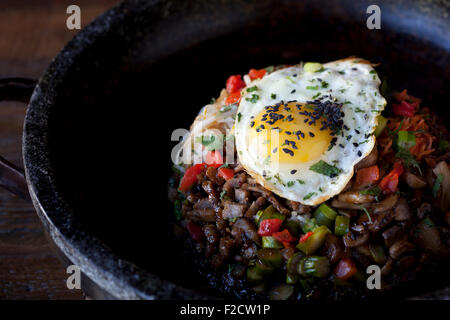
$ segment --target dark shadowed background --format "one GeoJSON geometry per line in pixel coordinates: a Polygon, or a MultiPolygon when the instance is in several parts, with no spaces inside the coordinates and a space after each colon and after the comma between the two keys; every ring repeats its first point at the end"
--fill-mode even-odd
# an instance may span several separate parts
{"type": "MultiPolygon", "coordinates": [[[[1,189],[0,194],[0,299],[83,299],[85,295],[79,290],[68,290],[65,283],[67,276],[64,269],[52,252],[37,216],[32,205],[1,189]]],[[[85,26],[94,18],[119,1],[115,0],[76,1],[64,0],[1,0],[0,5],[0,78],[11,77],[27,77],[37,79],[60,49],[76,34],[78,30],[68,30],[66,26],[66,8],[73,3],[81,7],[81,27],[85,26]]],[[[22,167],[21,140],[23,120],[26,109],[26,104],[11,102],[0,102],[0,154],[12,162],[22,167]]]]}

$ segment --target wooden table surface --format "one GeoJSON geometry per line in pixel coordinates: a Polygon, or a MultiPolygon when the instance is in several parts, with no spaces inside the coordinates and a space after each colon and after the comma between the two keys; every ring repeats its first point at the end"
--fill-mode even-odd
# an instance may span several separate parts
{"type": "MultiPolygon", "coordinates": [[[[84,299],[84,294],[79,290],[69,290],[66,286],[67,275],[64,268],[53,254],[45,237],[43,229],[32,205],[1,189],[0,194],[0,299],[84,299]]],[[[38,79],[51,60],[65,44],[76,34],[78,30],[67,30],[66,23],[68,6],[76,3],[81,9],[81,27],[85,26],[94,18],[115,4],[119,0],[86,0],[82,1],[62,0],[1,0],[0,5],[0,78],[11,77],[27,77],[38,79]]],[[[22,126],[26,108],[26,104],[11,102],[0,102],[0,155],[22,167],[21,142],[22,126]]]]}

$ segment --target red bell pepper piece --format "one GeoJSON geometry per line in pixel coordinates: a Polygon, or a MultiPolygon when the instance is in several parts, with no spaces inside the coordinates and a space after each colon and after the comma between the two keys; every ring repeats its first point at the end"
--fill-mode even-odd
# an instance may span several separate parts
{"type": "Polygon", "coordinates": [[[403,166],[400,162],[396,162],[392,171],[387,174],[382,180],[379,185],[381,189],[382,189],[384,194],[388,194],[393,193],[396,191],[398,184],[400,175],[402,174],[404,170],[403,166]]]}
{"type": "Polygon", "coordinates": [[[235,103],[239,103],[241,96],[241,95],[240,91],[236,91],[236,92],[229,94],[225,101],[226,105],[229,105],[235,103]]]}
{"type": "Polygon", "coordinates": [[[283,241],[281,242],[285,249],[286,248],[293,248],[294,250],[295,246],[292,242],[283,241]]]}
{"type": "Polygon", "coordinates": [[[203,241],[204,237],[204,233],[201,227],[197,224],[191,221],[185,226],[190,234],[191,238],[196,241],[199,242],[203,241]]]}
{"type": "Polygon", "coordinates": [[[197,177],[203,170],[206,166],[206,165],[202,163],[203,164],[197,164],[187,169],[180,183],[179,190],[183,192],[185,192],[189,190],[197,181],[197,177]]]}
{"type": "Polygon", "coordinates": [[[308,232],[300,237],[299,242],[300,243],[302,243],[306,241],[309,237],[313,235],[313,232],[311,231],[309,232],[308,232]]]}
{"type": "Polygon", "coordinates": [[[251,80],[257,79],[259,78],[263,78],[267,71],[266,69],[260,69],[258,70],[254,69],[250,69],[249,73],[248,74],[251,80]]]}
{"type": "Polygon", "coordinates": [[[376,164],[375,166],[373,166],[358,170],[355,181],[355,187],[360,188],[373,184],[380,178],[379,175],[379,168],[376,164]]]}
{"type": "Polygon", "coordinates": [[[226,180],[233,178],[234,174],[234,170],[230,168],[220,168],[218,172],[218,175],[226,180]]]}
{"type": "Polygon", "coordinates": [[[409,103],[405,101],[401,101],[401,103],[399,104],[392,104],[393,108],[393,113],[398,116],[410,117],[414,116],[415,111],[418,104],[417,102],[411,103],[409,103]]]}
{"type": "Polygon", "coordinates": [[[236,92],[240,90],[246,86],[244,81],[242,80],[241,75],[233,75],[229,77],[226,82],[226,89],[229,94],[231,94],[236,92]]]}
{"type": "Polygon", "coordinates": [[[216,150],[214,151],[209,151],[207,152],[205,161],[207,165],[213,167],[217,168],[223,165],[223,158],[220,152],[216,150]]]}
{"type": "Polygon", "coordinates": [[[356,265],[354,263],[350,258],[344,258],[339,261],[339,262],[334,271],[335,274],[339,279],[346,280],[352,277],[357,271],[356,265]]]}
{"type": "Polygon", "coordinates": [[[278,232],[280,228],[283,221],[280,219],[274,218],[276,219],[266,219],[262,221],[261,222],[259,227],[258,234],[261,236],[271,236],[274,232],[278,232]]]}
{"type": "Polygon", "coordinates": [[[283,243],[286,242],[288,243],[296,241],[296,238],[290,234],[290,233],[288,229],[284,229],[283,231],[273,233],[272,236],[277,240],[283,243]]]}

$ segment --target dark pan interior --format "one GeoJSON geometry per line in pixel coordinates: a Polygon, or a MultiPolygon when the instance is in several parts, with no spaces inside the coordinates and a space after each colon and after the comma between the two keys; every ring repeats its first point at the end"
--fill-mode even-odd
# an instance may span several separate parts
{"type": "Polygon", "coordinates": [[[441,14],[438,9],[433,9],[414,23],[400,23],[418,10],[414,1],[399,1],[398,6],[384,5],[385,1],[380,1],[382,10],[382,29],[370,31],[365,24],[367,3],[350,1],[278,1],[251,1],[244,5],[236,0],[224,5],[221,1],[198,2],[198,6],[186,6],[175,0],[170,7],[158,6],[158,11],[167,10],[167,18],[158,26],[168,37],[155,40],[146,35],[154,33],[154,8],[137,6],[132,18],[125,17],[120,25],[112,25],[110,31],[77,56],[59,91],[58,101],[51,113],[49,138],[52,161],[57,176],[56,183],[64,198],[74,209],[76,217],[82,226],[101,239],[120,256],[156,274],[192,288],[201,286],[187,265],[180,265],[172,239],[168,221],[172,212],[167,209],[166,185],[170,172],[171,133],[176,128],[188,128],[200,107],[218,95],[228,75],[248,72],[250,67],[260,68],[268,65],[306,61],[327,61],[354,55],[380,63],[379,72],[388,78],[390,87],[400,89],[407,88],[409,92],[424,99],[427,104],[446,117],[445,96],[450,77],[449,40],[442,41],[442,28],[428,24],[428,19],[441,14]],[[195,31],[190,18],[205,23],[200,31],[195,31]],[[206,23],[204,12],[212,12],[219,16],[206,23]],[[259,8],[251,12],[252,5],[259,8]]]}

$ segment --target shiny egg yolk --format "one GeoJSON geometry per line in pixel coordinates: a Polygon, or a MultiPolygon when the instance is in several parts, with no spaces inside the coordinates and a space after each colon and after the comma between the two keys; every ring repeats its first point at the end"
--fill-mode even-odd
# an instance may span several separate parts
{"type": "Polygon", "coordinates": [[[314,118],[314,109],[309,105],[297,102],[291,102],[265,107],[252,121],[249,136],[249,142],[258,144],[256,147],[259,159],[263,159],[266,165],[276,160],[279,164],[290,164],[308,162],[317,159],[327,151],[333,138],[331,131],[323,126],[324,117],[314,118]]]}

